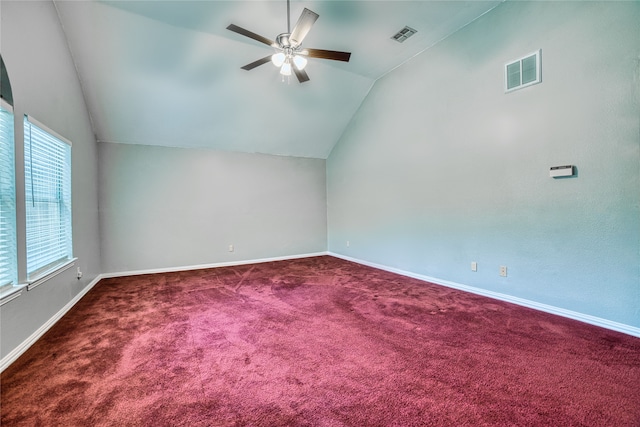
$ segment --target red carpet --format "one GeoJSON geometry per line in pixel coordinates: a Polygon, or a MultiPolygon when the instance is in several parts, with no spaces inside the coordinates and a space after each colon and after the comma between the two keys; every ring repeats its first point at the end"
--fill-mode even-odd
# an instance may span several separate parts
{"type": "Polygon", "coordinates": [[[640,339],[536,311],[388,273],[329,257],[321,257],[256,265],[102,280],[59,323],[1,375],[1,426],[495,426],[640,426],[640,339]]]}

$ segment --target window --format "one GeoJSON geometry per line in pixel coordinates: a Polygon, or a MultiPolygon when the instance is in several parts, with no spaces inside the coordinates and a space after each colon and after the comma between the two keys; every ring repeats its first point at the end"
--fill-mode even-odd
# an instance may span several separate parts
{"type": "Polygon", "coordinates": [[[505,65],[505,91],[508,92],[542,82],[541,81],[541,50],[538,51],[505,65]]]}
{"type": "Polygon", "coordinates": [[[26,251],[27,276],[29,281],[33,281],[72,259],[71,182],[71,143],[57,135],[29,117],[25,116],[24,125],[25,173],[26,251]]]}
{"type": "Polygon", "coordinates": [[[16,224],[15,219],[16,215],[15,192],[14,155],[14,137],[13,133],[14,119],[11,106],[2,102],[0,106],[0,287],[17,284],[17,271],[16,224]]]}

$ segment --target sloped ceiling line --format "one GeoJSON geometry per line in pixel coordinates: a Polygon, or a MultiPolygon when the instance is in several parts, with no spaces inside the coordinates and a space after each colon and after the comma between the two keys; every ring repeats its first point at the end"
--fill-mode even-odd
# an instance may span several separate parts
{"type": "Polygon", "coordinates": [[[303,84],[283,82],[277,68],[268,64],[248,72],[240,67],[270,53],[267,47],[225,29],[231,22],[271,39],[286,29],[284,1],[156,1],[132,2],[55,0],[54,4],[72,56],[85,98],[94,131],[99,141],[198,148],[326,159],[377,79],[498,5],[500,1],[438,2],[424,1],[296,1],[291,4],[291,15],[297,17],[304,7],[318,13],[320,17],[305,40],[305,46],[352,52],[351,62],[346,63],[310,59],[306,70],[312,80],[303,84]],[[419,32],[402,45],[390,40],[390,35],[405,24],[416,28],[419,32]]]}
{"type": "Polygon", "coordinates": [[[73,63],[76,75],[78,79],[86,110],[88,115],[92,133],[97,142],[98,139],[95,122],[92,112],[87,101],[86,89],[84,81],[81,74],[78,69],[77,62],[73,51],[70,45],[65,26],[63,22],[60,17],[60,13],[56,1],[52,0],[56,13],[57,18],[66,43],[67,50],[68,50],[73,63]]]}

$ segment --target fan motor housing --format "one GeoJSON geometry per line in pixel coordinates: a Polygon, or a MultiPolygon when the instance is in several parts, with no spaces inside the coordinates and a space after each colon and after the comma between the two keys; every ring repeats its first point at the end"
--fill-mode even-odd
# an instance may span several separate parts
{"type": "Polygon", "coordinates": [[[283,34],[279,34],[276,38],[276,43],[282,48],[291,48],[292,46],[289,39],[290,35],[289,33],[281,33],[283,34]]]}

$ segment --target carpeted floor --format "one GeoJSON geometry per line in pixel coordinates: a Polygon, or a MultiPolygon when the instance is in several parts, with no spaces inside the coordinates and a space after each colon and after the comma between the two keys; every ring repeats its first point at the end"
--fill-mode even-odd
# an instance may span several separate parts
{"type": "Polygon", "coordinates": [[[536,311],[388,273],[327,256],[245,266],[102,280],[60,322],[1,375],[1,426],[498,426],[640,426],[640,339],[536,311]]]}

